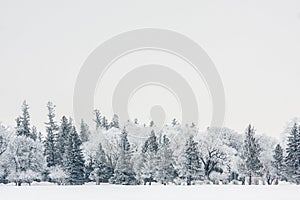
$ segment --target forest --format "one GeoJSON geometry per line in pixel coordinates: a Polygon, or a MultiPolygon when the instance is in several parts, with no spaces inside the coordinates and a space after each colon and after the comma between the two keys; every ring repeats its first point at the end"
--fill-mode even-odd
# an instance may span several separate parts
{"type": "Polygon", "coordinates": [[[47,102],[48,119],[45,123],[45,133],[40,132],[36,127],[31,125],[30,118],[29,106],[25,100],[21,108],[21,115],[17,117],[15,127],[0,124],[0,184],[30,185],[34,182],[47,182],[60,185],[82,185],[90,182],[99,185],[105,183],[123,185],[149,185],[153,184],[172,185],[202,185],[206,184],[257,185],[275,185],[283,183],[294,184],[300,184],[300,125],[295,121],[291,123],[285,128],[285,136],[282,140],[261,134],[256,134],[256,130],[253,125],[248,125],[242,134],[225,127],[209,127],[205,130],[201,130],[194,124],[187,124],[183,125],[174,120],[160,129],[152,121],[148,124],[140,124],[138,118],[121,125],[118,116],[114,115],[110,121],[98,110],[94,110],[94,127],[89,127],[83,119],[77,129],[71,118],[64,116],[56,120],[55,105],[51,102],[47,102]]]}

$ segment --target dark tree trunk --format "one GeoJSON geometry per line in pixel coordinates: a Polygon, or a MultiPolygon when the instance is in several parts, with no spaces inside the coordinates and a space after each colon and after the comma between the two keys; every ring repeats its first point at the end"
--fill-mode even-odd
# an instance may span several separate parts
{"type": "Polygon", "coordinates": [[[188,176],[187,179],[187,185],[191,185],[191,176],[188,176]]]}
{"type": "Polygon", "coordinates": [[[249,179],[249,185],[252,185],[252,174],[250,172],[249,179]]]}

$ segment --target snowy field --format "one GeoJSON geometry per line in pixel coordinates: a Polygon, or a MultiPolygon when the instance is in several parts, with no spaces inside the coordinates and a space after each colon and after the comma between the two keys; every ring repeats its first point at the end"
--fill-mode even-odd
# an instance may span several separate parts
{"type": "Polygon", "coordinates": [[[98,186],[94,185],[74,186],[35,185],[33,186],[23,186],[19,187],[13,186],[0,186],[0,200],[8,199],[11,200],[18,199],[27,200],[58,200],[62,199],[65,200],[69,199],[74,200],[106,199],[117,200],[117,199],[124,200],[140,200],[149,199],[153,200],[158,199],[175,199],[186,200],[195,199],[202,200],[200,199],[213,200],[228,199],[233,200],[237,199],[242,200],[259,200],[261,199],[266,200],[270,199],[275,200],[295,200],[300,198],[300,187],[295,185],[263,186],[248,186],[226,185],[209,185],[187,186],[164,186],[160,185],[146,186],[129,186],[107,185],[102,185],[98,186]]]}

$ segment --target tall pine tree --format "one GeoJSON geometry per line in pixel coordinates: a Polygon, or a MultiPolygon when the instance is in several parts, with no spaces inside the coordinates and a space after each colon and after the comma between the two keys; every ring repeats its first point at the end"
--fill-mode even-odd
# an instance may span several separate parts
{"type": "Polygon", "coordinates": [[[285,159],[286,165],[286,173],[290,182],[294,182],[295,183],[300,184],[300,134],[299,125],[296,123],[295,123],[288,138],[287,148],[286,151],[287,155],[285,159]]]}
{"type": "Polygon", "coordinates": [[[183,156],[183,160],[181,172],[181,176],[186,179],[187,185],[191,185],[192,181],[197,180],[201,177],[201,165],[199,155],[199,151],[197,146],[198,144],[199,143],[195,142],[192,136],[190,136],[187,141],[185,146],[185,150],[183,156]]]}
{"type": "Polygon", "coordinates": [[[84,184],[85,179],[84,174],[84,167],[85,167],[84,163],[84,158],[81,147],[82,143],[78,134],[75,127],[73,126],[69,135],[68,134],[68,138],[65,151],[64,166],[66,172],[68,177],[67,180],[67,184],[74,185],[80,185],[84,184]]]}
{"type": "Polygon", "coordinates": [[[63,161],[65,157],[66,148],[68,143],[68,138],[70,134],[72,129],[72,125],[71,120],[69,121],[64,115],[61,120],[60,126],[58,131],[58,135],[56,147],[57,149],[58,155],[57,155],[60,167],[61,166],[63,166],[63,161]]]}
{"type": "Polygon", "coordinates": [[[173,151],[172,150],[170,147],[170,140],[168,139],[166,135],[164,135],[158,151],[158,172],[156,176],[156,180],[165,185],[169,183],[169,182],[173,182],[177,175],[174,165],[173,151]]]}
{"type": "Polygon", "coordinates": [[[100,143],[96,152],[96,154],[93,163],[93,170],[90,175],[90,179],[95,180],[97,185],[100,185],[101,182],[107,182],[112,175],[112,170],[108,165],[105,153],[102,147],[101,143],[100,143]]]}
{"type": "Polygon", "coordinates": [[[57,141],[57,134],[58,128],[57,124],[55,120],[55,106],[52,102],[48,102],[47,104],[48,114],[48,122],[44,123],[46,124],[46,130],[47,134],[44,145],[45,147],[44,154],[46,158],[48,168],[49,167],[55,166],[59,163],[58,150],[56,147],[57,141]]]}
{"type": "Polygon", "coordinates": [[[279,143],[277,144],[274,151],[273,158],[273,162],[272,160],[271,164],[274,169],[275,179],[276,177],[275,183],[278,184],[278,182],[284,178],[283,174],[284,170],[284,161],[283,150],[279,143]]]}
{"type": "Polygon", "coordinates": [[[262,164],[259,158],[260,157],[261,149],[255,137],[255,132],[254,128],[250,125],[249,125],[246,130],[245,135],[244,146],[243,157],[244,161],[244,165],[246,172],[246,173],[249,178],[249,185],[253,184],[252,183],[252,177],[258,175],[260,175],[262,166],[262,164]]]}
{"type": "Polygon", "coordinates": [[[148,181],[151,186],[151,182],[153,182],[155,177],[157,173],[158,167],[158,158],[157,154],[158,150],[158,143],[157,138],[153,130],[152,130],[150,135],[148,139],[145,142],[142,148],[142,152],[141,156],[142,158],[141,173],[141,177],[145,185],[148,181]]]}
{"type": "Polygon", "coordinates": [[[17,135],[19,136],[23,136],[30,137],[28,138],[34,139],[34,135],[33,137],[30,127],[30,120],[29,107],[26,101],[24,101],[22,105],[22,115],[16,119],[17,124],[16,131],[17,135]]]}
{"type": "Polygon", "coordinates": [[[137,183],[133,169],[131,161],[132,153],[130,148],[130,144],[127,138],[127,132],[124,127],[121,136],[119,146],[119,150],[120,154],[117,163],[115,171],[113,176],[110,180],[111,183],[125,185],[133,185],[137,183]]]}

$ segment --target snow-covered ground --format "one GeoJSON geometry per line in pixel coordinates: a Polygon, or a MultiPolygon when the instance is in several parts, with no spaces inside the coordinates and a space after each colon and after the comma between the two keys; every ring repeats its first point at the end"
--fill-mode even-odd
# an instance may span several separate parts
{"type": "Polygon", "coordinates": [[[266,186],[268,185],[252,186],[228,185],[209,185],[187,186],[164,186],[160,185],[146,186],[129,186],[107,185],[102,185],[98,186],[94,185],[74,186],[37,185],[32,186],[23,186],[19,187],[13,186],[0,186],[0,200],[7,200],[5,199],[14,200],[59,200],[61,199],[66,200],[91,200],[98,199],[105,200],[103,199],[120,200],[142,200],[149,199],[153,200],[158,199],[169,199],[176,200],[174,199],[186,200],[195,199],[199,200],[203,199],[208,200],[219,199],[228,199],[233,200],[237,199],[242,200],[261,200],[259,199],[267,200],[295,200],[300,198],[300,186],[292,185],[266,186]]]}

